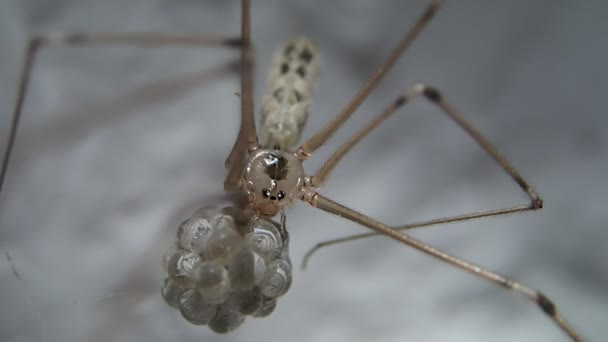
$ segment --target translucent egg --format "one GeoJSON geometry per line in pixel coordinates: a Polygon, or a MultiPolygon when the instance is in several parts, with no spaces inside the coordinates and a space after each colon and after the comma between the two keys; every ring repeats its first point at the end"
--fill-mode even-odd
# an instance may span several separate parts
{"type": "Polygon", "coordinates": [[[276,225],[270,220],[258,218],[253,210],[232,206],[222,208],[211,206],[201,208],[194,213],[193,217],[182,222],[177,232],[177,241],[163,257],[163,267],[167,275],[161,292],[164,299],[170,307],[178,309],[185,320],[195,325],[203,325],[208,324],[210,329],[218,333],[226,333],[236,329],[244,322],[246,314],[256,317],[266,317],[273,312],[277,304],[277,298],[287,292],[292,282],[292,268],[289,260],[288,241],[287,235],[282,236],[276,225]]]}
{"type": "Polygon", "coordinates": [[[228,216],[223,216],[215,223],[217,223],[214,230],[209,237],[206,245],[203,251],[203,254],[206,260],[219,260],[225,262],[229,260],[233,253],[241,247],[242,243],[242,237],[235,229],[232,219],[228,216]]]}
{"type": "Polygon", "coordinates": [[[228,298],[230,294],[230,290],[231,286],[228,272],[224,266],[217,262],[213,261],[204,261],[194,270],[193,279],[196,283],[197,287],[203,298],[207,303],[214,304],[219,304],[225,302],[228,298]]]}
{"type": "Polygon", "coordinates": [[[283,246],[283,242],[279,231],[273,223],[259,218],[253,225],[253,231],[244,236],[245,243],[251,246],[252,250],[262,256],[268,262],[276,258],[279,254],[283,246]]]}
{"type": "Polygon", "coordinates": [[[183,222],[178,230],[179,237],[178,238],[181,246],[186,249],[196,253],[202,253],[204,250],[208,240],[214,229],[213,219],[194,217],[183,222]]]}
{"type": "Polygon", "coordinates": [[[266,263],[263,258],[258,255],[257,253],[253,253],[254,259],[254,280],[255,284],[258,284],[264,279],[267,269],[266,263]]]}
{"type": "Polygon", "coordinates": [[[267,269],[263,279],[260,283],[259,286],[264,295],[271,298],[276,298],[286,293],[290,287],[292,282],[292,269],[286,261],[281,259],[277,259],[267,265],[267,269]]]}
{"type": "Polygon", "coordinates": [[[189,252],[184,254],[179,261],[178,267],[181,274],[186,276],[192,279],[194,274],[195,269],[203,262],[202,258],[196,253],[189,252]]]}
{"type": "Polygon", "coordinates": [[[181,248],[181,241],[180,243],[181,235],[182,237],[184,231],[184,227],[190,219],[186,219],[181,222],[178,227],[176,236],[177,238],[177,246],[178,244],[181,248]]]}
{"type": "Polygon", "coordinates": [[[175,308],[179,308],[179,299],[182,293],[183,293],[188,289],[178,285],[177,283],[173,281],[168,278],[165,278],[161,291],[162,296],[165,301],[170,307],[175,308]]]}
{"type": "Polygon", "coordinates": [[[231,284],[234,289],[247,289],[251,288],[262,280],[265,274],[267,268],[264,260],[258,255],[248,248],[241,248],[233,257],[228,266],[231,284]]]}
{"type": "Polygon", "coordinates": [[[246,317],[238,311],[238,307],[231,301],[218,307],[217,312],[215,316],[209,324],[210,329],[217,333],[226,333],[232,331],[236,329],[241,325],[242,325],[246,317]]]}
{"type": "Polygon", "coordinates": [[[179,310],[183,317],[189,322],[195,325],[205,325],[209,323],[216,314],[217,305],[206,303],[200,293],[195,289],[189,289],[182,293],[179,299],[179,310]]]}
{"type": "Polygon", "coordinates": [[[214,224],[217,228],[218,229],[230,229],[234,230],[235,229],[235,225],[234,218],[228,215],[223,214],[219,213],[215,218],[214,224]]]}
{"type": "Polygon", "coordinates": [[[181,286],[184,287],[193,286],[192,279],[194,269],[202,262],[202,258],[197,254],[181,249],[172,249],[165,255],[164,262],[164,266],[167,273],[170,278],[181,286]]]}
{"type": "Polygon", "coordinates": [[[263,302],[263,296],[258,286],[256,286],[247,290],[242,290],[235,293],[233,295],[238,307],[240,313],[246,315],[250,315],[255,313],[261,309],[263,302]]]}
{"type": "Polygon", "coordinates": [[[277,304],[277,300],[278,299],[274,298],[263,297],[262,304],[261,306],[252,316],[257,318],[266,317],[270,315],[274,310],[277,304]]]}
{"type": "Polygon", "coordinates": [[[163,257],[163,270],[171,277],[177,275],[178,271],[178,262],[181,257],[180,249],[172,247],[166,252],[163,257]]]}

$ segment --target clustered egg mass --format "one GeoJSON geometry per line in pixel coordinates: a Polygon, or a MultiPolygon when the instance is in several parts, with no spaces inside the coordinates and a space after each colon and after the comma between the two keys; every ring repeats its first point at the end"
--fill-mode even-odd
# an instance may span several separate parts
{"type": "Polygon", "coordinates": [[[288,253],[288,239],[280,233],[278,224],[270,220],[251,216],[247,220],[244,210],[231,206],[222,209],[218,207],[205,207],[198,210],[191,217],[180,224],[175,245],[171,247],[164,257],[163,266],[167,276],[164,281],[161,293],[166,303],[171,307],[178,310],[185,320],[195,325],[208,325],[211,330],[218,333],[225,333],[237,329],[244,321],[246,316],[265,317],[271,314],[276,307],[277,299],[288,291],[292,281],[292,268],[288,253]]]}

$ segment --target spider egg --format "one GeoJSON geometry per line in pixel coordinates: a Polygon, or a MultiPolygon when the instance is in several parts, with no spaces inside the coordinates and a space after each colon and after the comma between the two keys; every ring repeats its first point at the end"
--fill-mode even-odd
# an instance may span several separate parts
{"type": "Polygon", "coordinates": [[[167,251],[163,257],[163,269],[170,277],[177,275],[178,271],[178,262],[181,257],[180,249],[172,248],[167,251]]]}
{"type": "Polygon", "coordinates": [[[209,323],[216,314],[217,305],[206,303],[200,293],[195,289],[189,289],[182,293],[179,299],[179,310],[183,317],[189,322],[195,325],[205,325],[209,323]]]}
{"type": "Polygon", "coordinates": [[[268,261],[275,259],[281,250],[283,244],[281,236],[274,224],[265,220],[259,219],[253,225],[253,232],[249,233],[244,236],[245,243],[251,246],[254,251],[263,257],[268,261]]]}
{"type": "Polygon", "coordinates": [[[210,236],[214,230],[213,221],[206,218],[194,217],[183,222],[178,230],[178,237],[180,245],[184,248],[196,253],[202,253],[210,236]]]}
{"type": "Polygon", "coordinates": [[[202,263],[202,258],[197,254],[189,252],[183,255],[179,261],[179,270],[181,274],[186,276],[192,278],[195,270],[198,266],[198,265],[202,263]]]}
{"type": "Polygon", "coordinates": [[[216,225],[214,231],[209,236],[203,252],[203,254],[206,260],[216,260],[227,261],[232,256],[233,252],[239,249],[242,243],[242,237],[236,230],[231,217],[227,216],[222,216],[216,221],[216,225]]]}
{"type": "Polygon", "coordinates": [[[268,264],[266,272],[259,286],[263,294],[268,297],[273,298],[279,297],[287,292],[292,282],[292,271],[290,265],[284,260],[278,259],[268,264]]]}
{"type": "Polygon", "coordinates": [[[181,286],[184,287],[193,286],[191,279],[195,268],[202,262],[201,257],[197,254],[181,249],[171,249],[166,255],[164,259],[164,266],[167,273],[170,278],[181,286]]]}
{"type": "Polygon", "coordinates": [[[231,283],[234,289],[247,289],[251,288],[262,280],[266,271],[266,264],[262,258],[251,250],[247,248],[243,248],[234,255],[228,266],[231,283]]]}
{"type": "Polygon", "coordinates": [[[239,312],[237,306],[231,301],[218,307],[217,312],[215,316],[209,324],[209,328],[213,331],[217,333],[226,333],[234,330],[238,328],[245,320],[245,316],[239,312]]]}
{"type": "Polygon", "coordinates": [[[247,290],[238,291],[233,295],[238,307],[239,312],[244,315],[250,315],[255,313],[261,309],[263,302],[263,296],[259,288],[257,286],[247,290]]]}
{"type": "Polygon", "coordinates": [[[219,304],[225,302],[228,298],[230,294],[230,286],[231,288],[228,272],[224,266],[217,262],[213,261],[205,261],[198,265],[193,274],[193,278],[197,285],[199,291],[206,302],[212,304],[219,304]]]}
{"type": "Polygon", "coordinates": [[[274,298],[263,297],[262,304],[261,306],[252,316],[257,318],[266,317],[270,315],[274,310],[276,308],[277,300],[278,299],[274,298]]]}
{"type": "Polygon", "coordinates": [[[175,282],[165,277],[163,286],[161,290],[162,297],[169,306],[177,309],[179,306],[179,299],[182,293],[184,293],[187,289],[180,286],[175,282]]]}

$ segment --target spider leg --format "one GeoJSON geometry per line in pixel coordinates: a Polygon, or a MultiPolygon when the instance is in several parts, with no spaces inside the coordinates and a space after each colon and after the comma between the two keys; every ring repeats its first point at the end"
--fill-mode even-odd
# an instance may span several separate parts
{"type": "MultiPolygon", "coordinates": [[[[506,158],[500,154],[496,148],[467,120],[445,100],[438,90],[425,84],[416,84],[408,89],[396,98],[390,105],[377,115],[365,126],[358,131],[331,156],[310,179],[310,183],[314,188],[323,185],[338,163],[351,151],[353,147],[367,136],[373,130],[399,109],[416,97],[421,96],[440,108],[444,113],[464,130],[502,167],[526,194],[530,203],[501,209],[491,210],[435,219],[393,227],[396,230],[403,230],[469,220],[487,217],[538,210],[543,207],[543,201],[532,187],[506,158]]],[[[302,267],[305,267],[311,256],[321,248],[369,237],[381,234],[376,232],[360,234],[320,242],[307,252],[303,260],[302,267]]]]}
{"type": "Polygon", "coordinates": [[[229,172],[224,183],[224,189],[227,191],[234,191],[238,190],[237,184],[243,170],[247,152],[258,148],[258,141],[256,131],[253,106],[253,48],[251,42],[250,0],[242,0],[242,6],[241,43],[242,41],[241,58],[241,124],[237,139],[229,155],[226,160],[225,165],[229,172]]]}
{"type": "Polygon", "coordinates": [[[240,38],[221,37],[215,36],[185,35],[157,33],[93,33],[71,32],[55,32],[46,34],[37,34],[30,37],[27,44],[19,76],[17,92],[11,117],[11,127],[9,133],[0,173],[0,192],[3,185],[17,134],[28,87],[38,52],[45,46],[52,44],[74,46],[99,45],[159,46],[174,45],[201,47],[221,47],[240,48],[242,44],[240,38]]]}
{"type": "Polygon", "coordinates": [[[381,234],[389,237],[449,264],[502,287],[519,293],[523,295],[533,302],[537,304],[541,311],[551,319],[566,334],[574,341],[579,342],[584,340],[576,331],[561,315],[553,301],[540,291],[529,287],[521,283],[512,280],[476,265],[463,260],[448,254],[425,243],[400,232],[382,223],[319,194],[313,190],[308,189],[303,195],[302,200],[307,202],[313,206],[327,212],[341,217],[367,227],[381,234]]]}

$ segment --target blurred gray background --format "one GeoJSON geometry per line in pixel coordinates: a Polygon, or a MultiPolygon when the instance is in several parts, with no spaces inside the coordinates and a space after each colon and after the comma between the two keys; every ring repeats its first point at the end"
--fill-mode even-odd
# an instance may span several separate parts
{"type": "MultiPolygon", "coordinates": [[[[236,135],[239,113],[239,77],[230,67],[239,53],[225,49],[92,47],[70,48],[53,46],[42,50],[35,70],[5,187],[0,197],[0,339],[4,341],[562,341],[568,340],[535,306],[522,298],[385,238],[374,238],[324,250],[312,259],[307,272],[296,271],[293,287],[269,318],[248,320],[239,330],[224,336],[190,325],[164,304],[159,294],[162,254],[170,243],[178,223],[199,206],[222,202],[223,161],[236,135]],[[5,253],[9,253],[22,280],[13,275],[5,253]]],[[[605,176],[608,170],[605,102],[608,52],[605,41],[607,5],[602,1],[450,1],[348,124],[305,165],[312,173],[335,148],[408,85],[421,80],[437,86],[515,165],[545,199],[546,208],[539,212],[430,228],[411,233],[434,246],[545,291],[584,336],[593,341],[604,341],[608,322],[608,242],[605,176]]],[[[526,196],[463,132],[422,99],[401,110],[344,159],[322,193],[391,225],[523,203],[526,196]]],[[[256,103],[259,107],[272,54],[281,42],[294,35],[308,35],[319,42],[324,65],[305,135],[309,136],[340,110],[421,12],[427,1],[315,1],[258,1],[253,4],[253,35],[257,50],[256,103]]],[[[0,0],[0,136],[4,145],[23,49],[28,32],[59,30],[122,32],[158,31],[237,35],[240,13],[238,1],[136,0],[70,0],[36,1],[0,0]]],[[[366,230],[298,203],[288,211],[292,260],[298,265],[307,249],[326,239],[366,230]]]]}

